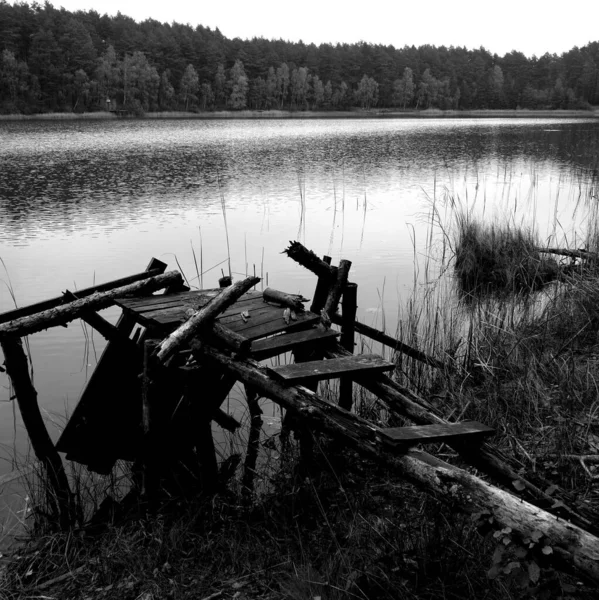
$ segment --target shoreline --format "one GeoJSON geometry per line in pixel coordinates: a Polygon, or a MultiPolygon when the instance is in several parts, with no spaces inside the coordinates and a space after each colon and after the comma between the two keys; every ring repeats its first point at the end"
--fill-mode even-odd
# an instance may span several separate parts
{"type": "Polygon", "coordinates": [[[197,113],[180,111],[149,112],[139,117],[133,116],[119,116],[115,113],[106,111],[86,113],[50,113],[29,115],[13,114],[0,116],[0,121],[50,121],[144,119],[198,119],[202,120],[219,119],[253,119],[276,120],[304,119],[430,119],[447,118],[451,119],[476,118],[599,118],[599,107],[592,110],[530,110],[486,109],[465,111],[429,109],[422,111],[365,110],[345,111],[291,111],[277,110],[211,111],[197,113]]]}

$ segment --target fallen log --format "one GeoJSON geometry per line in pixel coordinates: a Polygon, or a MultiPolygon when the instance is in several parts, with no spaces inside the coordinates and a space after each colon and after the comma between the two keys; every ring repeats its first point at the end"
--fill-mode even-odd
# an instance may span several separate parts
{"type": "Polygon", "coordinates": [[[237,357],[233,358],[213,348],[197,345],[193,341],[191,345],[197,359],[219,367],[287,409],[291,410],[314,429],[340,439],[364,456],[387,465],[397,473],[435,495],[453,507],[467,513],[491,513],[498,527],[511,527],[514,533],[529,538],[539,531],[559,557],[576,573],[599,583],[599,539],[576,525],[567,522],[505,491],[488,484],[475,476],[423,452],[412,450],[398,456],[383,431],[362,418],[326,401],[303,386],[287,386],[271,379],[266,369],[253,360],[237,357]]]}
{"type": "MultiPolygon", "coordinates": [[[[565,490],[558,489],[550,496],[542,490],[551,486],[550,482],[543,481],[536,484],[518,472],[518,467],[512,464],[509,458],[488,443],[482,443],[474,452],[470,445],[452,441],[447,444],[455,449],[466,462],[495,478],[499,482],[513,489],[515,482],[520,482],[524,487],[529,501],[560,518],[568,519],[589,532],[599,535],[599,529],[596,524],[596,514],[592,511],[579,509],[575,511],[569,505],[575,501],[565,490]]],[[[408,390],[403,388],[386,375],[380,374],[376,378],[365,376],[355,376],[354,381],[377,396],[392,412],[408,418],[418,425],[447,423],[447,421],[437,414],[434,407],[408,390]]],[[[325,350],[325,355],[329,358],[338,358],[351,355],[347,351],[338,345],[325,350]]]]}
{"type": "Polygon", "coordinates": [[[251,276],[230,286],[223,288],[221,292],[200,309],[194,312],[192,316],[159,344],[156,350],[156,357],[159,364],[164,364],[181,346],[187,342],[203,327],[234,303],[241,296],[260,281],[260,278],[251,276]]]}
{"type": "Polygon", "coordinates": [[[573,258],[579,258],[587,260],[599,260],[599,255],[596,253],[581,249],[573,250],[568,249],[550,248],[536,248],[537,252],[553,254],[573,258]]]}
{"type": "Polygon", "coordinates": [[[89,311],[96,311],[111,306],[117,298],[129,295],[150,293],[166,287],[177,282],[182,282],[181,274],[177,271],[172,271],[104,292],[96,292],[87,297],[78,299],[63,305],[48,309],[34,315],[22,317],[0,325],[0,337],[6,335],[13,335],[21,337],[29,335],[57,325],[62,325],[81,317],[89,311]]]}
{"type": "Polygon", "coordinates": [[[303,303],[309,301],[300,294],[289,294],[270,288],[266,288],[263,293],[263,297],[266,302],[273,302],[290,308],[298,312],[303,312],[304,308],[303,303]]]}

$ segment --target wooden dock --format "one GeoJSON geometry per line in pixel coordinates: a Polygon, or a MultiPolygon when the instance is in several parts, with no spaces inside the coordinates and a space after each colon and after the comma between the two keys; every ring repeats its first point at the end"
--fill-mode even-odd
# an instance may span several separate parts
{"type": "MultiPolygon", "coordinates": [[[[68,292],[42,303],[0,315],[0,339],[8,372],[36,457],[47,472],[52,489],[48,500],[63,528],[73,527],[72,495],[59,452],[101,474],[109,474],[118,460],[132,461],[140,482],[135,491],[154,511],[165,495],[211,494],[217,488],[219,471],[212,435],[212,420],[232,431],[241,425],[221,408],[235,381],[245,386],[251,422],[243,482],[250,495],[261,424],[257,399],[266,396],[293,416],[286,421],[298,434],[304,459],[309,460],[313,435],[326,434],[362,455],[383,464],[461,510],[471,512],[491,510],[498,526],[507,526],[526,535],[539,530],[567,552],[584,546],[590,556],[599,556],[599,526],[591,512],[571,508],[566,494],[547,495],[531,474],[522,474],[514,463],[488,442],[494,430],[478,422],[448,422],[424,399],[393,381],[394,362],[374,354],[354,354],[356,330],[368,336],[368,329],[356,321],[357,286],[348,280],[351,263],[342,260],[337,268],[294,241],[286,251],[290,258],[316,274],[317,280],[310,308],[305,308],[306,298],[270,289],[256,291],[259,278],[249,277],[223,289],[189,290],[177,271],[166,272],[166,265],[154,258],[143,273],[74,293],[68,292]],[[20,337],[80,318],[86,321],[109,341],[58,442],[53,445],[44,426],[20,337]],[[413,423],[404,427],[381,427],[362,418],[353,411],[354,386],[366,387],[389,413],[413,423]],[[464,461],[511,491],[486,483],[476,475],[445,462],[423,450],[442,444],[450,445],[464,461]],[[317,393],[319,381],[339,379],[337,402],[327,401],[317,393]],[[122,316],[114,327],[96,312],[111,305],[122,308],[122,316]],[[294,361],[274,364],[266,360],[282,355],[294,361]]],[[[451,369],[448,365],[374,329],[373,338],[434,368],[451,369]]],[[[575,569],[599,582],[599,565],[573,557],[571,561],[575,569]]]]}

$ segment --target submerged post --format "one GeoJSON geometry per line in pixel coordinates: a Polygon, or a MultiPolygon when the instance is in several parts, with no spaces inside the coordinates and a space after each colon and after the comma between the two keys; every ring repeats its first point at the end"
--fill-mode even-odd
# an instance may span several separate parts
{"type": "MultiPolygon", "coordinates": [[[[347,283],[343,293],[342,306],[342,321],[341,338],[340,343],[347,351],[353,354],[354,350],[355,320],[357,309],[357,284],[353,283],[347,283]]],[[[351,379],[343,376],[340,381],[339,396],[339,405],[346,410],[351,410],[353,402],[353,383],[351,379]]]]}
{"type": "Polygon", "coordinates": [[[0,342],[5,358],[6,371],[12,383],[24,424],[36,456],[45,469],[47,498],[53,513],[57,516],[61,529],[67,529],[72,524],[71,495],[69,484],[62,461],[49,435],[42,418],[37,399],[37,392],[34,387],[29,374],[27,358],[23,349],[21,339],[13,336],[0,336],[0,342]]]}
{"type": "Polygon", "coordinates": [[[158,434],[157,430],[159,421],[157,417],[156,378],[158,365],[153,355],[159,343],[157,339],[149,339],[144,342],[144,363],[143,370],[142,403],[143,439],[142,450],[143,476],[143,490],[152,512],[156,509],[159,490],[160,478],[157,446],[158,442],[158,434]]]}

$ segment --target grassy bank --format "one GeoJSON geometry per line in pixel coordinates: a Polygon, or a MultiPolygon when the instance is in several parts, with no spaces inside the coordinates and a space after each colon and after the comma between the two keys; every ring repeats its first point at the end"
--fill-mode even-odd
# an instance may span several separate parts
{"type": "MultiPolygon", "coordinates": [[[[318,119],[392,118],[397,119],[459,118],[599,118],[599,109],[587,111],[579,110],[478,110],[468,111],[448,110],[444,111],[435,109],[400,111],[388,109],[371,110],[332,111],[306,111],[260,110],[190,112],[180,111],[149,112],[140,117],[124,117],[128,118],[163,119],[318,119]]],[[[53,113],[29,115],[0,115],[0,121],[47,120],[117,119],[116,113],[106,111],[90,113],[53,113]]]]}
{"type": "MultiPolygon", "coordinates": [[[[597,591],[539,561],[533,563],[501,538],[375,464],[334,443],[325,436],[315,436],[315,459],[309,465],[299,459],[299,443],[292,437],[287,445],[280,434],[262,435],[254,491],[248,494],[243,466],[250,418],[247,414],[240,433],[224,436],[223,457],[240,455],[240,465],[230,470],[222,466],[218,491],[214,496],[172,497],[153,518],[139,498],[124,500],[133,484],[130,466],[121,465],[108,477],[93,476],[76,469],[70,476],[83,517],[70,533],[56,532],[45,518],[42,480],[30,478],[28,536],[7,558],[0,579],[0,596],[9,600],[28,597],[145,600],[168,598],[179,600],[228,598],[245,599],[417,599],[594,598],[597,591]]],[[[400,309],[398,338],[451,366],[444,371],[397,354],[395,378],[411,392],[425,397],[450,420],[476,419],[497,429],[493,444],[520,464],[522,471],[547,481],[548,494],[555,484],[573,495],[573,505],[599,510],[595,484],[599,427],[599,270],[593,261],[554,260],[550,276],[538,281],[542,256],[537,238],[511,221],[488,224],[461,213],[459,203],[454,202],[453,222],[443,230],[441,248],[431,243],[423,270],[430,274],[424,286],[415,286],[412,299],[400,309]],[[451,287],[474,282],[467,299],[451,287]]],[[[356,411],[379,425],[404,423],[367,393],[355,391],[356,411]]],[[[456,453],[444,445],[433,449],[442,459],[464,467],[456,453]]],[[[590,253],[599,251],[599,235],[591,225],[585,244],[590,253]]],[[[586,198],[590,224],[597,222],[594,190],[586,198]]],[[[323,396],[335,390],[321,386],[323,396]]]]}

